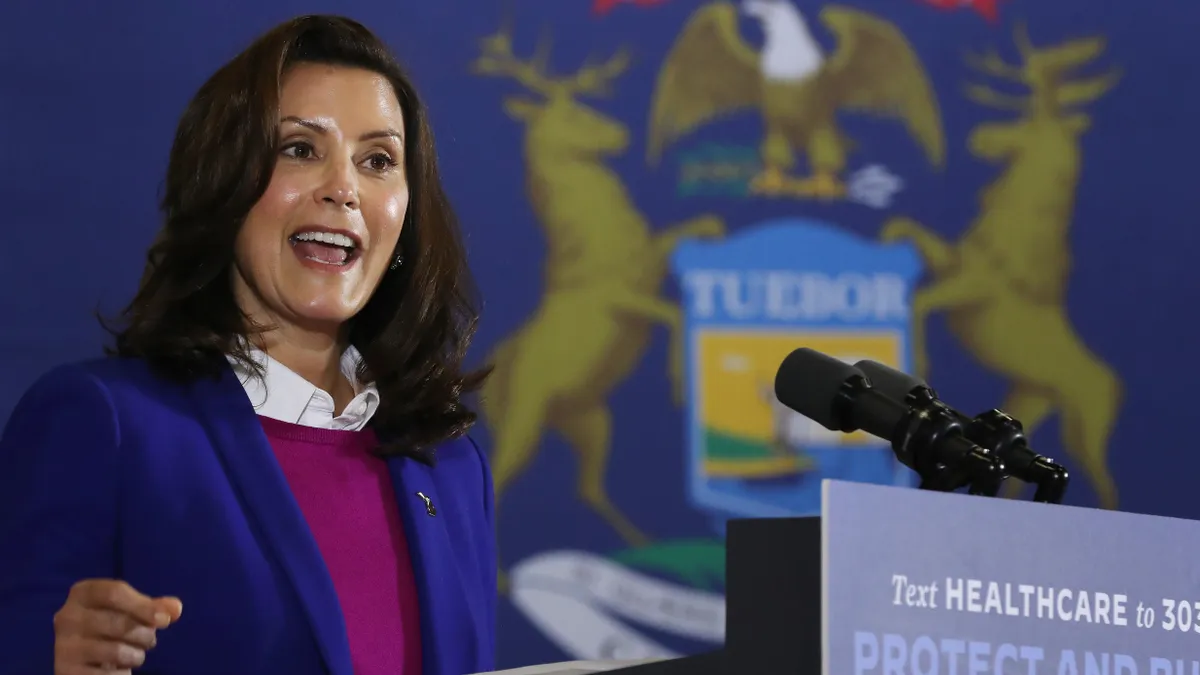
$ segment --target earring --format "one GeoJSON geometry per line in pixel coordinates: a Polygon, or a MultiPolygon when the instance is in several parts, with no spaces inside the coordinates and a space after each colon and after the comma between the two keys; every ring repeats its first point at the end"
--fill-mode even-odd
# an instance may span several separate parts
{"type": "Polygon", "coordinates": [[[389,268],[391,270],[395,270],[403,264],[403,255],[397,255],[392,263],[389,268]]]}

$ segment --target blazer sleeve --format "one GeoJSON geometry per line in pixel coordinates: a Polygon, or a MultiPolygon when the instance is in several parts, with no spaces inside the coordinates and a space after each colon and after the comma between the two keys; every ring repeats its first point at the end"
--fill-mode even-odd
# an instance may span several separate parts
{"type": "Polygon", "coordinates": [[[496,532],[494,486],[490,465],[487,455],[472,437],[471,442],[480,460],[482,473],[483,493],[483,507],[486,519],[485,528],[485,544],[483,553],[485,557],[482,566],[484,573],[483,586],[485,590],[489,625],[488,640],[488,652],[494,657],[496,653],[496,629],[498,594],[498,563],[496,547],[496,532]]]}
{"type": "Polygon", "coordinates": [[[104,385],[80,367],[62,367],[42,377],[19,400],[0,439],[0,627],[0,673],[50,673],[53,669],[53,618],[74,583],[87,578],[115,577],[120,434],[114,406],[104,385]]]}

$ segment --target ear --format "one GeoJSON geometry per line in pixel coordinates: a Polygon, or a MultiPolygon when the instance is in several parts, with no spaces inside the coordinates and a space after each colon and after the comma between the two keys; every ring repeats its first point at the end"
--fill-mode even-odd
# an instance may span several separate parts
{"type": "Polygon", "coordinates": [[[538,113],[542,109],[542,104],[532,99],[524,97],[513,96],[505,98],[503,103],[506,114],[515,120],[520,121],[527,121],[538,113]]]}

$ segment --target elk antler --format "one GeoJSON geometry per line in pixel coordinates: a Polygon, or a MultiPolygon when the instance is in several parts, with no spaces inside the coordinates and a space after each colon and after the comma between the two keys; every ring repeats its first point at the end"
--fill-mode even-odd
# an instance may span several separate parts
{"type": "Polygon", "coordinates": [[[1014,41],[1024,62],[1027,63],[1035,56],[1036,52],[1029,35],[1027,24],[1023,21],[1016,21],[1014,28],[1014,41]]]}
{"type": "Polygon", "coordinates": [[[1060,45],[1037,51],[1031,60],[1031,66],[1040,69],[1048,77],[1056,80],[1070,72],[1096,59],[1106,48],[1105,40],[1100,37],[1091,37],[1072,40],[1060,45]]]}
{"type": "Polygon", "coordinates": [[[967,64],[971,67],[983,74],[1003,79],[1015,83],[1028,84],[1029,79],[1024,69],[1008,63],[1002,59],[996,51],[993,49],[982,55],[968,53],[966,60],[967,64]]]}
{"type": "Polygon", "coordinates": [[[595,65],[591,64],[591,57],[587,58],[582,67],[571,77],[563,83],[571,92],[596,96],[608,95],[611,91],[611,83],[629,67],[631,60],[630,52],[623,47],[605,61],[595,65]]]}
{"type": "Polygon", "coordinates": [[[1024,22],[1018,22],[1014,29],[1014,41],[1021,57],[1021,66],[1008,65],[994,50],[982,56],[968,55],[968,64],[984,74],[1025,85],[1031,90],[1027,98],[1000,93],[982,85],[969,85],[966,92],[967,97],[981,105],[1008,110],[1028,111],[1031,105],[1038,109],[1059,110],[1098,99],[1112,87],[1121,76],[1114,71],[1104,75],[1073,81],[1065,81],[1069,72],[1095,59],[1105,48],[1105,40],[1100,37],[1076,39],[1057,46],[1038,48],[1034,46],[1024,22]]]}
{"type": "Polygon", "coordinates": [[[631,59],[627,49],[623,48],[602,64],[590,65],[591,58],[572,76],[554,77],[549,74],[548,64],[551,40],[548,32],[544,32],[532,58],[525,62],[516,58],[513,52],[511,31],[506,22],[498,32],[481,40],[481,55],[474,61],[472,69],[476,74],[512,78],[529,90],[547,96],[554,94],[585,94],[600,96],[609,94],[611,82],[626,70],[630,64],[631,59]]]}
{"type": "Polygon", "coordinates": [[[1014,30],[1014,39],[1022,59],[1025,82],[1031,85],[1055,86],[1070,72],[1096,59],[1106,48],[1106,39],[1097,36],[1072,40],[1055,46],[1040,48],[1034,47],[1025,24],[1022,22],[1017,24],[1014,30]]]}
{"type": "Polygon", "coordinates": [[[1061,108],[1066,108],[1089,103],[1098,99],[1108,92],[1121,78],[1122,72],[1115,68],[1102,75],[1073,81],[1060,85],[1055,93],[1057,105],[1061,108]]]}
{"type": "Polygon", "coordinates": [[[551,94],[557,86],[554,80],[546,73],[545,66],[547,55],[539,52],[531,61],[525,62],[515,57],[512,47],[511,30],[506,21],[499,31],[481,40],[481,55],[474,61],[472,69],[476,74],[500,77],[509,77],[515,80],[528,90],[545,95],[551,94]]]}
{"type": "Polygon", "coordinates": [[[970,84],[965,87],[965,96],[970,100],[978,104],[995,109],[1011,111],[1026,112],[1029,108],[1029,99],[1026,97],[998,92],[984,85],[970,84]]]}

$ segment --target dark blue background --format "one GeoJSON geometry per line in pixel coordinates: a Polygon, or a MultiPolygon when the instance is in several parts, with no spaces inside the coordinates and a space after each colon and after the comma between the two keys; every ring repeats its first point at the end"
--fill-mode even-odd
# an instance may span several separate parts
{"type": "MultiPolygon", "coordinates": [[[[5,37],[0,42],[0,215],[6,250],[0,268],[0,373],[0,421],[35,377],[57,363],[97,355],[103,338],[91,313],[98,307],[114,311],[128,299],[142,270],[144,251],[157,226],[156,199],[174,126],[189,97],[211,72],[271,25],[300,13],[334,11],[355,17],[383,35],[409,65],[432,110],[445,179],[467,231],[472,263],[487,303],[476,355],[524,322],[540,298],[543,243],[524,194],[520,128],[501,109],[501,97],[520,92],[516,83],[469,74],[480,38],[496,29],[511,6],[518,54],[529,55],[543,27],[555,38],[552,62],[561,71],[573,70],[590,52],[601,57],[626,44],[636,59],[609,99],[593,105],[630,126],[631,150],[613,163],[649,220],[658,227],[710,210],[723,214],[733,228],[771,217],[809,215],[873,237],[885,214],[854,205],[822,206],[731,198],[677,198],[671,159],[652,171],[643,162],[647,112],[659,64],[697,1],[673,0],[652,8],[620,5],[604,18],[593,15],[589,0],[350,2],[61,3],[20,1],[5,8],[5,37]]],[[[977,213],[977,192],[996,172],[967,154],[963,140],[977,121],[1004,116],[967,102],[960,89],[973,76],[962,60],[967,50],[995,47],[1011,58],[1013,22],[1027,19],[1035,45],[1099,33],[1110,43],[1095,67],[1118,66],[1125,75],[1113,92],[1087,107],[1095,125],[1084,137],[1084,166],[1071,236],[1074,258],[1068,311],[1080,335],[1124,381],[1126,397],[1109,451],[1125,510],[1189,517],[1200,516],[1192,488],[1200,463],[1186,430],[1192,408],[1192,348],[1196,343],[1196,151],[1200,68],[1193,49],[1200,11],[1188,4],[1018,0],[1001,3],[1001,22],[992,25],[971,11],[940,12],[916,0],[847,0],[894,22],[916,47],[939,94],[949,154],[945,171],[932,171],[900,127],[854,117],[844,125],[863,153],[899,172],[908,183],[890,212],[909,214],[953,239],[977,213]]],[[[683,417],[670,403],[663,334],[637,372],[612,398],[615,427],[608,484],[613,498],[654,536],[705,536],[708,519],[688,508],[683,488],[683,417]]],[[[576,501],[574,457],[559,441],[548,438],[531,471],[506,496],[500,528],[511,561],[546,548],[614,549],[621,543],[576,501]]],[[[999,405],[1005,384],[973,363],[935,317],[930,329],[934,382],[944,398],[971,412],[999,405]]],[[[505,607],[500,629],[505,666],[562,657],[510,607],[505,607]]],[[[752,116],[710,127],[694,137],[756,143],[761,129],[752,116]]],[[[1049,423],[1035,436],[1041,452],[1062,458],[1056,423],[1049,423]]],[[[1077,479],[1072,494],[1076,503],[1093,503],[1086,481],[1077,479]]],[[[823,3],[799,0],[807,12],[823,3]]]]}

